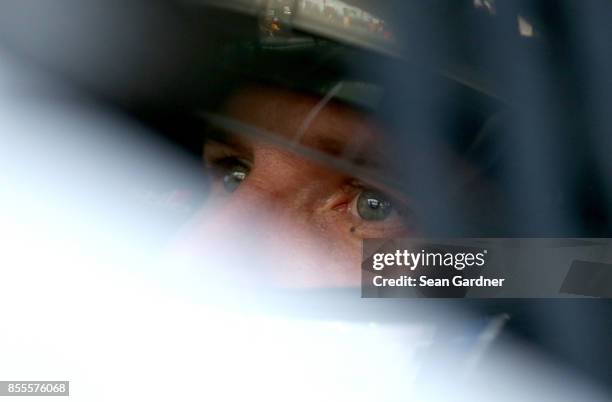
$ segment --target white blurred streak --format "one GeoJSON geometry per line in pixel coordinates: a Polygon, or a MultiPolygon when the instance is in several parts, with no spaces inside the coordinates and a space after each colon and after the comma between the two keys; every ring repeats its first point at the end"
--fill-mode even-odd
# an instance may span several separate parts
{"type": "Polygon", "coordinates": [[[473,0],[474,7],[477,8],[483,8],[487,10],[487,11],[490,15],[494,15],[496,14],[495,1],[493,0],[473,0]]]}
{"type": "Polygon", "coordinates": [[[518,26],[518,30],[520,35],[526,37],[532,37],[534,34],[534,30],[533,26],[528,20],[523,17],[519,15],[517,18],[518,26]]]}
{"type": "Polygon", "coordinates": [[[470,355],[466,360],[465,369],[463,375],[468,378],[473,375],[479,364],[492,345],[500,335],[509,318],[508,314],[503,314],[494,318],[480,335],[477,340],[477,343],[470,355]]]}

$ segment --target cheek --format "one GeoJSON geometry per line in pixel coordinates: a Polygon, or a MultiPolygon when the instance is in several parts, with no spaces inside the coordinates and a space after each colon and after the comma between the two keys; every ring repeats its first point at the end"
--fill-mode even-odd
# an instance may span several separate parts
{"type": "Polygon", "coordinates": [[[293,226],[291,240],[286,240],[287,246],[284,250],[291,250],[294,257],[299,256],[293,259],[295,270],[300,273],[298,280],[294,277],[280,273],[283,284],[291,286],[337,287],[358,286],[360,282],[361,242],[351,230],[351,224],[345,219],[332,215],[313,216],[314,221],[300,226],[293,226]]]}
{"type": "Polygon", "coordinates": [[[337,287],[358,286],[360,276],[361,242],[351,231],[351,223],[346,217],[346,211],[336,211],[323,208],[315,209],[298,207],[301,203],[289,202],[291,198],[276,198],[273,202],[261,192],[245,187],[202,210],[197,219],[186,229],[176,242],[181,254],[191,255],[194,264],[205,265],[207,261],[221,261],[229,266],[229,275],[235,275],[254,284],[266,286],[297,287],[337,287]]]}
{"type": "MultiPolygon", "coordinates": [[[[285,166],[281,170],[285,172],[286,176],[276,178],[275,182],[282,185],[282,196],[276,195],[276,208],[268,214],[267,225],[275,236],[269,240],[272,247],[278,247],[283,255],[282,259],[288,263],[285,267],[278,266],[272,273],[274,280],[282,286],[313,287],[339,287],[359,285],[360,275],[361,241],[351,229],[354,223],[347,208],[334,209],[334,202],[339,196],[344,197],[343,187],[345,178],[330,171],[321,169],[306,162],[290,159],[294,166],[285,166]]],[[[273,175],[269,173],[268,180],[273,175]]]]}

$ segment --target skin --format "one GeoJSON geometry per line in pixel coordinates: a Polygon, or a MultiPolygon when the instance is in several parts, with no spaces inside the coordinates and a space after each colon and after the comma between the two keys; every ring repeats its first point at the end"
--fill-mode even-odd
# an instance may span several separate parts
{"type": "MultiPolygon", "coordinates": [[[[398,206],[402,203],[404,209],[407,200],[397,195],[389,216],[382,220],[363,219],[357,207],[357,200],[364,190],[377,186],[356,179],[351,170],[335,168],[266,139],[225,131],[221,141],[209,140],[204,147],[204,159],[212,174],[212,186],[210,200],[188,229],[185,243],[196,249],[203,235],[214,233],[216,239],[239,242],[241,237],[248,244],[256,244],[257,251],[273,257],[251,274],[252,278],[268,285],[287,287],[335,287],[358,286],[360,280],[361,246],[363,238],[395,237],[405,235],[408,231],[398,206]],[[228,191],[223,180],[235,169],[234,164],[248,167],[248,176],[232,191],[228,191]]],[[[293,141],[330,157],[340,157],[354,161],[357,170],[368,165],[379,165],[384,158],[383,136],[376,124],[363,113],[343,104],[329,102],[309,121],[309,116],[321,100],[314,96],[271,87],[249,86],[234,94],[226,103],[223,114],[241,122],[275,134],[279,141],[293,141]],[[297,142],[295,133],[301,133],[297,142]]]]}

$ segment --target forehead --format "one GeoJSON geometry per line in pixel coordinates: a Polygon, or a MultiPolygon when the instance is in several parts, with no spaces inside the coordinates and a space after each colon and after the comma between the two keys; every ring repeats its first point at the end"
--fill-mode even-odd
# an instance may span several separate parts
{"type": "Polygon", "coordinates": [[[272,87],[257,85],[250,85],[243,88],[233,94],[225,104],[224,112],[241,121],[300,144],[314,147],[333,154],[341,154],[349,148],[371,147],[381,142],[383,137],[380,129],[371,117],[364,112],[338,102],[308,94],[272,87]]]}

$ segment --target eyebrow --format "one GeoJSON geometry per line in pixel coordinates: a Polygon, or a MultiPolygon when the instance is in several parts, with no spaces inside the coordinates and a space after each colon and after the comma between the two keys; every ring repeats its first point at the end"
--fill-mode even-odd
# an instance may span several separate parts
{"type": "MultiPolygon", "coordinates": [[[[364,151],[363,147],[359,147],[351,152],[347,152],[347,146],[344,142],[336,138],[328,138],[320,135],[303,137],[303,141],[298,143],[287,140],[285,144],[287,149],[292,150],[294,144],[298,144],[300,148],[305,146],[314,149],[332,157],[344,160],[355,166],[368,169],[380,169],[383,165],[382,160],[384,160],[382,153],[370,148],[364,151]]],[[[245,141],[246,134],[237,133],[221,128],[216,127],[208,130],[205,142],[213,142],[220,143],[243,153],[249,153],[251,150],[248,141],[245,141]]],[[[296,153],[300,151],[295,149],[296,153]]]]}
{"type": "Polygon", "coordinates": [[[243,153],[248,153],[252,150],[248,142],[244,140],[244,135],[236,133],[222,127],[210,126],[205,129],[204,146],[208,143],[216,143],[221,144],[243,153]]]}
{"type": "Polygon", "coordinates": [[[351,148],[350,144],[336,138],[330,138],[319,135],[305,136],[299,144],[314,148],[331,156],[346,160],[355,165],[363,167],[381,167],[383,159],[381,153],[373,147],[365,147],[364,144],[358,144],[356,148],[351,148]]]}
{"type": "MultiPolygon", "coordinates": [[[[382,178],[387,176],[388,170],[384,166],[384,155],[378,150],[372,147],[360,147],[354,152],[347,154],[344,142],[337,138],[324,137],[323,133],[312,133],[307,137],[303,137],[302,141],[296,142],[281,135],[269,132],[225,116],[211,113],[202,113],[201,116],[205,118],[209,124],[207,131],[206,139],[221,143],[242,152],[252,152],[250,144],[245,138],[256,138],[294,152],[299,155],[311,160],[317,161],[325,164],[329,167],[343,172],[348,175],[376,182],[380,182],[382,178]],[[376,153],[376,157],[371,156],[376,153]]],[[[387,184],[393,186],[398,185],[392,180],[387,184]]]]}

